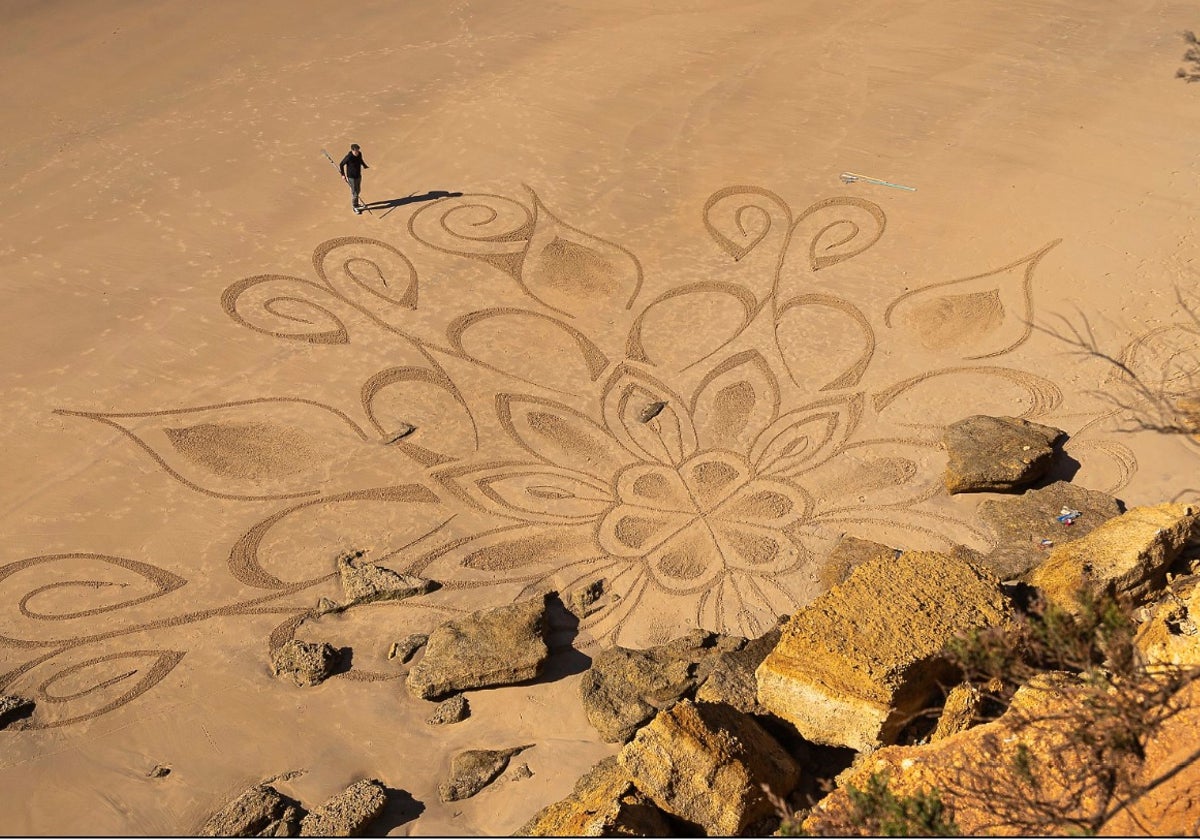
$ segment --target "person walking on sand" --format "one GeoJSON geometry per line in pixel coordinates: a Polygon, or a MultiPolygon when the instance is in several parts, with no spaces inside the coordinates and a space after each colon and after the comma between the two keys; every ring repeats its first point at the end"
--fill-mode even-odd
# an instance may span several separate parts
{"type": "Polygon", "coordinates": [[[360,216],[365,206],[360,200],[361,174],[362,169],[369,168],[362,156],[359,144],[351,144],[350,150],[339,165],[339,171],[350,188],[352,200],[352,207],[355,213],[360,216]]]}

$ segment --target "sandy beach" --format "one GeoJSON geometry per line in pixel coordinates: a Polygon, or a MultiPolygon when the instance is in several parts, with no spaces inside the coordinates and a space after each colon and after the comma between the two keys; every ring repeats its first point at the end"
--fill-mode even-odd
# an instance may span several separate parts
{"type": "Polygon", "coordinates": [[[843,534],[914,550],[991,547],[974,509],[991,494],[947,495],[942,429],[972,413],[1021,417],[1069,432],[1059,475],[1133,505],[1195,499],[1200,450],[1161,410],[1197,390],[1200,88],[1176,77],[1197,10],[1184,2],[969,2],[772,0],[363,2],[343,9],[301,0],[232,5],[140,0],[0,2],[0,270],[5,296],[0,334],[0,533],[0,692],[36,699],[34,725],[0,733],[0,824],[10,834],[189,834],[249,784],[296,771],[279,790],[315,803],[366,777],[406,793],[372,829],[376,835],[509,835],[615,748],[591,729],[578,698],[579,676],[598,649],[657,645],[696,628],[755,637],[829,587],[823,560],[843,534]],[[605,595],[578,627],[553,627],[548,674],[531,683],[468,692],[472,716],[449,727],[426,724],[434,704],[411,696],[390,643],[473,611],[598,581],[605,595]],[[430,594],[311,617],[320,598],[342,598],[335,560],[346,552],[441,584],[430,594]],[[529,778],[505,777],[470,799],[443,804],[436,790],[457,750],[525,745],[529,778]],[[273,677],[267,652],[292,636],[354,651],[340,675],[309,689],[273,677]],[[365,214],[356,215],[334,165],[354,142],[363,146],[365,214]]]}

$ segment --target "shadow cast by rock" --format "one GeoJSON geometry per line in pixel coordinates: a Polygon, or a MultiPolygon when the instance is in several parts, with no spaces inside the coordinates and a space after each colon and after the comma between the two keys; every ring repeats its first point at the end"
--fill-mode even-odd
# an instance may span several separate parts
{"type": "Polygon", "coordinates": [[[392,830],[416,819],[424,813],[425,807],[423,802],[414,798],[410,793],[405,790],[387,787],[385,791],[387,798],[387,803],[383,811],[363,832],[363,836],[378,837],[387,836],[392,830]]]}

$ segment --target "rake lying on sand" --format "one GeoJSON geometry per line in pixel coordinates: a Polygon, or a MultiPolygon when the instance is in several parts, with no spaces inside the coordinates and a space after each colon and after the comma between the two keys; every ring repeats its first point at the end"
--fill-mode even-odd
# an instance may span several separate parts
{"type": "Polygon", "coordinates": [[[908,191],[916,191],[916,188],[895,183],[883,180],[848,172],[844,172],[840,174],[840,179],[847,184],[859,181],[895,188],[908,191]]]}

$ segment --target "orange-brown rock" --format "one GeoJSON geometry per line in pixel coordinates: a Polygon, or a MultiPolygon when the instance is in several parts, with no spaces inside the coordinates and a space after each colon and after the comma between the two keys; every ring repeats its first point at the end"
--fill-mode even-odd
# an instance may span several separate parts
{"type": "Polygon", "coordinates": [[[516,832],[514,836],[589,837],[633,836],[651,837],[668,836],[672,833],[666,815],[634,786],[632,777],[618,764],[616,756],[604,759],[578,780],[571,795],[544,808],[516,832]]]}
{"type": "Polygon", "coordinates": [[[1018,692],[1008,712],[1001,718],[927,745],[886,747],[866,757],[839,779],[839,787],[816,805],[802,826],[807,832],[826,836],[863,833],[848,788],[865,789],[872,775],[884,774],[889,789],[898,799],[936,792],[963,835],[989,834],[1008,835],[1063,833],[1077,827],[1097,824],[1113,803],[1101,774],[1106,768],[1093,766],[1091,750],[1075,735],[1088,713],[1074,691],[1074,678],[1050,673],[1037,678],[1018,692]]]}
{"type": "Polygon", "coordinates": [[[934,731],[930,736],[930,742],[941,740],[968,729],[973,723],[982,699],[982,692],[970,683],[961,683],[949,691],[940,716],[934,731]]]}
{"type": "Polygon", "coordinates": [[[633,778],[635,785],[664,811],[702,827],[709,835],[734,836],[753,822],[773,812],[773,806],[763,791],[764,785],[780,798],[793,791],[799,779],[799,768],[778,743],[750,717],[725,704],[694,703],[684,699],[671,708],[661,712],[624,747],[617,758],[620,765],[633,778]]]}
{"type": "Polygon", "coordinates": [[[981,566],[965,558],[933,553],[909,552],[897,558],[880,557],[860,565],[842,584],[815,600],[786,623],[781,640],[756,671],[760,703],[792,724],[811,742],[863,750],[893,739],[908,716],[923,706],[949,670],[939,654],[951,639],[972,629],[1003,625],[1010,614],[997,580],[981,566]]]}
{"type": "Polygon", "coordinates": [[[1149,668],[1200,668],[1200,579],[1194,578],[1186,581],[1177,581],[1165,590],[1159,601],[1151,608],[1149,617],[1139,628],[1134,641],[1149,668]]]}
{"type": "Polygon", "coordinates": [[[1163,504],[1135,508],[1102,524],[1085,537],[1053,549],[1045,562],[1030,572],[1029,581],[1041,590],[1047,599],[1065,609],[1078,610],[1077,594],[1082,588],[1098,595],[1106,592],[1130,603],[1141,603],[1164,585],[1167,569],[1176,558],[1195,528],[1197,517],[1196,507],[1182,504],[1163,504]]]}

